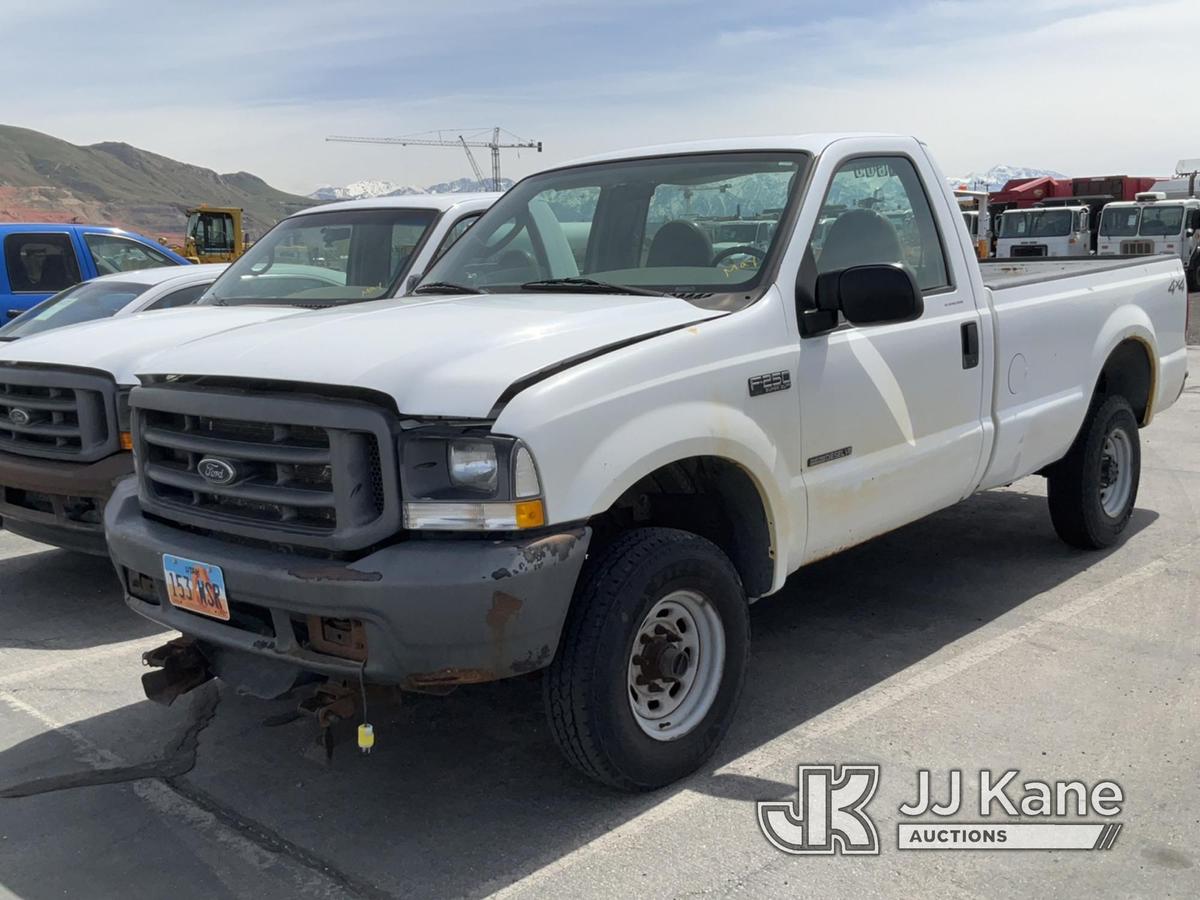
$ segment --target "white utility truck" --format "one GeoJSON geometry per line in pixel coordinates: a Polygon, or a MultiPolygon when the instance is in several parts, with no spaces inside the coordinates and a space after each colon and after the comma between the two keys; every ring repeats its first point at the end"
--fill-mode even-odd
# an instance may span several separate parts
{"type": "Polygon", "coordinates": [[[1169,200],[1164,192],[1147,192],[1137,194],[1134,202],[1115,202],[1104,206],[1098,231],[1097,256],[1169,255],[1178,258],[1184,266],[1191,290],[1200,290],[1200,198],[1169,200]]]}
{"type": "Polygon", "coordinates": [[[1007,210],[1001,214],[996,254],[997,258],[1076,257],[1091,255],[1090,208],[1086,206],[1058,206],[1007,210]]]}
{"type": "MultiPolygon", "coordinates": [[[[106,556],[101,510],[117,481],[132,472],[128,399],[137,362],[147,354],[244,324],[273,320],[306,308],[334,307],[405,293],[415,277],[480,216],[499,194],[441,194],[348,201],[309,208],[282,221],[219,276],[212,266],[183,266],[169,270],[216,282],[186,299],[194,306],[134,314],[74,325],[0,344],[0,517],[8,530],[53,545],[106,556]]],[[[45,305],[57,302],[53,298],[8,325],[3,334],[36,330],[45,305]]],[[[71,290],[87,292],[107,281],[98,279],[71,290]]],[[[120,284],[151,271],[118,275],[120,284]]],[[[162,302],[179,300],[172,292],[162,302]]]]}
{"type": "Polygon", "coordinates": [[[216,675],[259,697],[280,696],[313,672],[329,678],[306,708],[341,716],[362,680],[432,692],[541,670],[550,726],[567,759],[589,776],[623,789],[647,790],[687,775],[710,755],[733,719],[749,657],[748,603],[778,591],[796,569],[994,487],[1037,473],[1049,478],[1049,516],[1062,539],[1079,548],[1107,547],[1117,541],[1133,510],[1140,474],[1139,429],[1179,397],[1186,374],[1184,274],[1177,258],[977,262],[953,193],[921,143],[905,136],[812,135],[705,141],[599,156],[527,177],[508,191],[429,271],[409,301],[309,312],[196,340],[144,360],[131,400],[137,476],[121,482],[105,513],[112,556],[131,608],[184,636],[148,654],[147,694],[164,702],[216,675]],[[704,226],[731,197],[747,219],[782,210],[768,245],[715,250],[704,226]],[[587,231],[581,264],[561,223],[587,231]]]}

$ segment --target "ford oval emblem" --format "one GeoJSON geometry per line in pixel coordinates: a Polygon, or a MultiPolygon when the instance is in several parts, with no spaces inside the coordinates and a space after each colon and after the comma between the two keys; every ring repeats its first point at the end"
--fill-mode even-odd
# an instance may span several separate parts
{"type": "Polygon", "coordinates": [[[25,426],[29,424],[31,420],[31,414],[27,410],[20,408],[10,408],[8,415],[9,421],[13,424],[19,426],[25,426]]]}
{"type": "Polygon", "coordinates": [[[235,465],[226,460],[212,457],[204,457],[197,463],[197,471],[206,481],[213,485],[222,486],[228,485],[235,481],[238,476],[238,471],[235,465]]]}

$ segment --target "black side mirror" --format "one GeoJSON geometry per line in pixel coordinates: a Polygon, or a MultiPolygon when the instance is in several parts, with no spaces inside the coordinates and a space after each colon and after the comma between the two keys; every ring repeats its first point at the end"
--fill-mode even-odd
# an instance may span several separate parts
{"type": "Polygon", "coordinates": [[[923,297],[914,275],[908,267],[898,263],[857,266],[819,275],[815,287],[815,309],[801,311],[801,336],[809,337],[827,332],[837,327],[839,310],[850,324],[861,326],[909,321],[919,318],[923,313],[923,297]]]}

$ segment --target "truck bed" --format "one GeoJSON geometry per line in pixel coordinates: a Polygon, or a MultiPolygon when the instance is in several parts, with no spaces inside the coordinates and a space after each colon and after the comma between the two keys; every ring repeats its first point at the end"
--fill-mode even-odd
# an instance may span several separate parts
{"type": "MultiPolygon", "coordinates": [[[[990,259],[979,262],[984,285],[993,290],[1044,282],[1086,274],[1090,274],[1142,265],[1155,261],[1157,256],[1121,256],[1058,258],[990,259]]],[[[1175,259],[1163,255],[1162,259],[1175,259]]]]}
{"type": "Polygon", "coordinates": [[[1095,355],[1130,337],[1159,355],[1151,364],[1152,410],[1168,407],[1178,394],[1186,368],[1184,337],[1187,292],[1181,290],[1184,273],[1178,257],[1157,256],[1032,260],[1001,260],[981,264],[982,278],[988,287],[995,330],[993,412],[996,434],[990,465],[980,487],[988,488],[1009,483],[1063,457],[1083,420],[1105,358],[1095,355]]]}

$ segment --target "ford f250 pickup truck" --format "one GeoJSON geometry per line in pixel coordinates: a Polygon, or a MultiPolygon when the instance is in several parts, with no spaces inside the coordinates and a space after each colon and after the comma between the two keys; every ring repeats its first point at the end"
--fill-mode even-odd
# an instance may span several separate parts
{"type": "Polygon", "coordinates": [[[499,195],[493,194],[441,194],[348,201],[309,208],[282,221],[217,279],[195,306],[80,324],[0,345],[0,516],[6,529],[31,538],[78,551],[107,556],[101,513],[116,481],[133,471],[128,415],[128,393],[136,381],[135,364],[144,355],[240,325],[276,319],[305,308],[333,307],[406,293],[413,277],[459,237],[499,195]]]}
{"type": "Polygon", "coordinates": [[[429,692],[541,670],[551,730],[567,759],[590,777],[629,791],[656,788],[695,770],[711,753],[733,719],[749,653],[748,603],[777,591],[797,568],[992,488],[1037,472],[1048,478],[1050,520],[1068,544],[1096,549],[1116,542],[1132,512],[1139,481],[1139,429],[1178,398],[1186,375],[1184,279],[1178,259],[978,262],[954,197],[922,143],[902,136],[804,135],[663,146],[590,159],[530,176],[509,190],[427,274],[410,302],[321,311],[227,331],[145,359],[131,401],[137,475],[122,482],[105,511],[112,556],[131,608],[185,636],[148,656],[147,694],[166,701],[215,675],[261,697],[280,696],[312,672],[357,686],[359,678],[429,692]],[[777,222],[766,242],[713,249],[705,223],[732,215],[777,222]]]}

